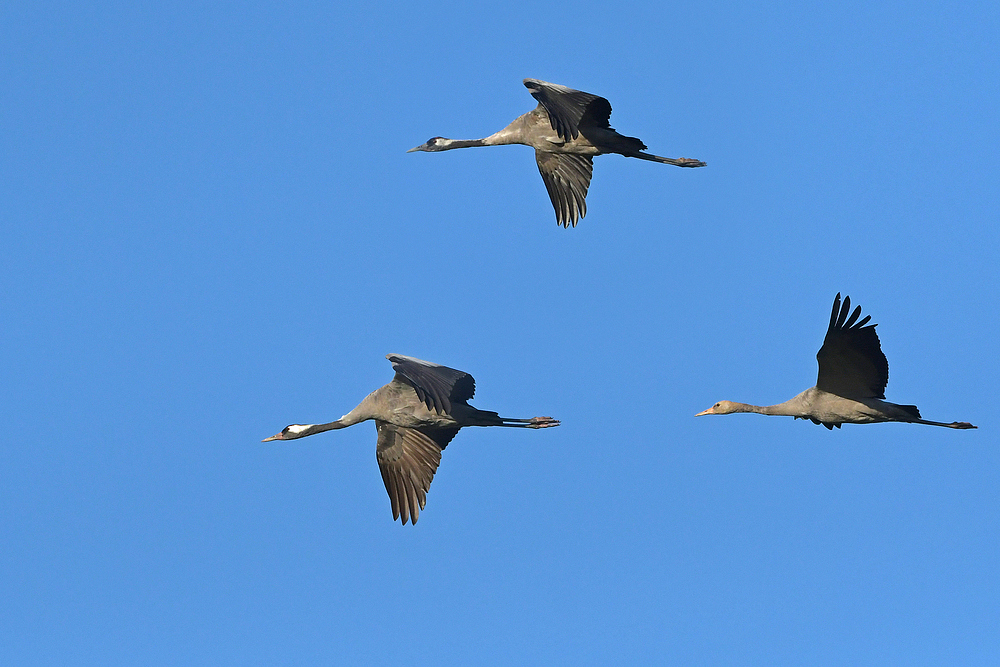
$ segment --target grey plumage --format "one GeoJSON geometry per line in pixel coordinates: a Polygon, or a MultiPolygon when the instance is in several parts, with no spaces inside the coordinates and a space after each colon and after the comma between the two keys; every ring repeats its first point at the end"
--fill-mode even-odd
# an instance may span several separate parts
{"type": "Polygon", "coordinates": [[[838,428],[844,423],[871,423],[893,421],[939,426],[957,429],[972,429],[977,428],[968,422],[945,423],[923,420],[916,405],[903,405],[886,402],[884,393],[888,380],[888,362],[881,348],[874,324],[869,324],[870,315],[860,319],[860,305],[851,313],[849,296],[844,298],[838,293],[834,301],[828,330],[822,346],[817,355],[819,370],[816,386],[783,403],[770,406],[759,406],[723,400],[695,416],[747,412],[808,419],[829,429],[838,428]]]}
{"type": "Polygon", "coordinates": [[[546,416],[528,419],[502,418],[495,412],[479,410],[468,404],[475,391],[475,381],[469,373],[402,355],[388,354],[396,374],[391,382],[371,393],[353,410],[339,419],[325,424],[293,424],[263,441],[290,440],[345,427],[367,420],[375,420],[377,432],[376,457],[391,504],[394,519],[401,518],[402,524],[415,523],[426,502],[426,495],[441,458],[441,453],[462,427],[470,426],[499,426],[537,429],[558,426],[559,421],[546,416]]]}
{"type": "Polygon", "coordinates": [[[594,155],[613,153],[683,167],[703,167],[705,162],[686,158],[667,158],[641,152],[647,149],[641,140],[619,134],[609,124],[611,105],[605,98],[559,85],[533,79],[525,79],[524,84],[539,104],[535,109],[519,117],[504,129],[486,138],[474,140],[453,140],[435,136],[425,143],[408,151],[436,152],[467,147],[518,144],[535,147],[537,165],[556,214],[557,223],[565,227],[574,226],[586,213],[586,197],[591,179],[594,155]]]}

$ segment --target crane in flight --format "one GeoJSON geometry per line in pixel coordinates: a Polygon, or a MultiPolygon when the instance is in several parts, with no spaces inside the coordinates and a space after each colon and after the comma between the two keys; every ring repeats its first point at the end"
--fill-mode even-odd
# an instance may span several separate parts
{"type": "Polygon", "coordinates": [[[468,404],[475,391],[475,379],[466,372],[399,354],[386,355],[396,372],[392,381],[368,395],[357,407],[339,419],[325,424],[293,424],[263,441],[292,440],[350,426],[368,420],[374,420],[377,431],[376,457],[390,501],[394,520],[401,517],[403,526],[410,520],[414,525],[426,503],[426,494],[440,462],[442,452],[462,427],[470,426],[499,426],[537,429],[558,426],[561,422],[550,417],[524,419],[500,417],[496,412],[480,410],[468,404]]]}
{"type": "Polygon", "coordinates": [[[786,402],[769,406],[759,406],[729,401],[721,401],[694,416],[740,413],[791,416],[797,419],[808,419],[829,429],[840,428],[843,423],[905,422],[959,429],[973,429],[978,428],[967,422],[947,423],[923,420],[916,405],[900,405],[886,401],[884,392],[888,379],[888,361],[881,348],[874,324],[868,325],[871,315],[859,320],[861,306],[851,312],[849,296],[844,298],[838,293],[834,301],[829,327],[823,344],[817,355],[819,370],[816,386],[808,389],[786,402]]]}
{"type": "Polygon", "coordinates": [[[642,152],[647,148],[640,139],[619,134],[609,124],[612,107],[606,98],[528,77],[523,82],[538,103],[537,108],[520,116],[503,129],[483,139],[461,140],[433,137],[423,144],[407,151],[437,152],[468,147],[520,144],[534,147],[538,168],[555,210],[557,223],[566,228],[577,225],[579,219],[586,215],[586,198],[592,174],[594,156],[611,153],[687,168],[704,167],[706,163],[695,159],[662,157],[642,152]]]}

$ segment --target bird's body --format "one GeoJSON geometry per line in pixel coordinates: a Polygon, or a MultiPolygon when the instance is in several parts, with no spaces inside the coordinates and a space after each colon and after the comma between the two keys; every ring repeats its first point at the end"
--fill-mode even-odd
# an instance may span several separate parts
{"type": "Polygon", "coordinates": [[[850,298],[835,297],[829,328],[824,343],[817,355],[819,370],[817,385],[782,403],[769,406],[760,406],[723,400],[695,416],[712,414],[753,413],[809,419],[830,429],[849,423],[905,422],[961,429],[977,428],[966,422],[941,423],[922,419],[917,406],[895,404],[885,400],[884,392],[888,379],[888,363],[875,330],[876,325],[866,325],[871,318],[867,316],[859,320],[861,308],[850,311],[850,298]]]}
{"type": "Polygon", "coordinates": [[[589,137],[582,134],[567,140],[554,129],[551,118],[541,103],[538,107],[520,116],[503,129],[479,141],[484,146],[520,144],[530,146],[543,153],[570,154],[594,157],[601,154],[620,152],[610,149],[616,143],[622,143],[626,140],[637,143],[634,148],[642,151],[645,147],[640,141],[619,134],[612,129],[592,128],[588,131],[589,137]],[[607,150],[601,150],[602,145],[607,150]]]}
{"type": "MultiPolygon", "coordinates": [[[[463,402],[454,402],[448,412],[440,412],[436,409],[432,409],[420,398],[414,385],[404,380],[397,378],[371,393],[353,410],[338,420],[343,427],[369,420],[377,420],[402,428],[444,429],[471,426],[482,426],[501,425],[495,413],[479,410],[463,402]]],[[[402,355],[391,355],[398,358],[402,355]]]]}
{"type": "Polygon", "coordinates": [[[875,398],[847,398],[812,387],[808,389],[786,402],[769,406],[759,406],[729,401],[720,402],[727,410],[718,410],[701,414],[726,414],[736,412],[751,412],[760,414],[780,416],[790,416],[800,419],[809,419],[832,428],[843,423],[874,423],[888,421],[910,421],[915,417],[919,418],[919,414],[914,414],[914,406],[903,406],[875,398]]]}
{"type": "Polygon", "coordinates": [[[392,381],[368,395],[358,406],[339,419],[325,424],[294,424],[264,441],[295,439],[331,430],[343,428],[368,420],[375,420],[378,435],[376,454],[386,489],[390,497],[394,519],[402,517],[402,523],[415,522],[426,503],[426,494],[440,461],[441,452],[450,442],[461,428],[469,426],[497,426],[531,428],[543,428],[560,425],[558,421],[548,417],[525,419],[504,418],[493,412],[480,410],[466,403],[475,392],[475,380],[467,373],[403,355],[391,354],[387,356],[397,373],[392,381]]]}
{"type": "Polygon", "coordinates": [[[437,152],[459,148],[516,144],[531,146],[535,149],[537,164],[556,213],[557,222],[565,227],[574,226],[586,213],[586,197],[592,174],[594,156],[610,153],[684,167],[705,167],[705,162],[686,158],[669,158],[643,153],[646,147],[640,139],[619,134],[609,124],[611,105],[605,98],[535,79],[525,79],[524,84],[539,103],[536,108],[520,116],[502,130],[482,139],[470,140],[457,140],[435,137],[409,151],[437,152]]]}

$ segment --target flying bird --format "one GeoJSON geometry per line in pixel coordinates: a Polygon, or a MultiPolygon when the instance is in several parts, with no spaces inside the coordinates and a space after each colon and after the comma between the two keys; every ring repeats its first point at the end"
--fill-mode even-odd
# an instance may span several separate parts
{"type": "Polygon", "coordinates": [[[403,526],[410,520],[414,525],[426,503],[426,495],[441,458],[441,453],[463,426],[499,426],[537,429],[558,426],[561,422],[550,417],[520,419],[500,417],[496,412],[478,410],[466,402],[474,396],[475,382],[469,373],[403,355],[389,353],[386,357],[392,364],[396,374],[391,382],[369,394],[357,407],[336,421],[323,424],[293,424],[263,441],[291,440],[353,425],[368,420],[374,420],[377,431],[376,457],[390,501],[394,520],[401,517],[403,526]]]}
{"type": "Polygon", "coordinates": [[[640,139],[619,134],[608,124],[612,109],[607,99],[563,86],[529,78],[522,81],[539,104],[535,109],[519,117],[504,129],[483,139],[469,140],[454,140],[435,136],[425,143],[408,151],[436,152],[467,147],[519,144],[535,147],[537,165],[554,208],[558,224],[564,227],[573,226],[586,214],[586,197],[591,179],[594,156],[611,153],[682,167],[704,167],[706,163],[695,159],[662,157],[642,152],[647,148],[640,139]]]}
{"type": "Polygon", "coordinates": [[[874,324],[868,325],[871,315],[859,320],[861,309],[859,305],[851,314],[849,297],[845,297],[842,304],[839,292],[834,301],[829,327],[823,344],[817,355],[819,372],[816,386],[783,403],[770,406],[758,406],[723,400],[695,416],[749,412],[770,415],[791,416],[797,419],[809,419],[832,430],[844,423],[906,422],[960,429],[978,428],[967,422],[946,423],[923,420],[916,405],[900,405],[885,401],[884,391],[888,380],[888,362],[881,348],[874,324]]]}

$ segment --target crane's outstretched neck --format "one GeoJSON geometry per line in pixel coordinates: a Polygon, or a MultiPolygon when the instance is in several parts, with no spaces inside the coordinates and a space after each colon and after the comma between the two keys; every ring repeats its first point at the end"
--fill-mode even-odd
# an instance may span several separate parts
{"type": "Polygon", "coordinates": [[[437,152],[460,148],[491,145],[487,143],[487,139],[465,140],[455,140],[442,137],[434,137],[423,144],[408,150],[407,152],[415,152],[419,151],[426,152],[437,152]]]}
{"type": "Polygon", "coordinates": [[[299,437],[303,437],[337,429],[344,428],[350,425],[342,422],[342,420],[338,420],[323,424],[305,425],[307,428],[300,432],[299,437]]]}
{"type": "Polygon", "coordinates": [[[261,441],[266,442],[278,440],[290,440],[305,437],[327,431],[343,428],[350,425],[343,423],[342,419],[333,422],[322,424],[294,424],[287,426],[282,432],[261,441]]]}
{"type": "Polygon", "coordinates": [[[445,139],[439,140],[440,144],[440,150],[446,150],[470,147],[476,147],[488,145],[483,139],[467,140],[456,140],[445,139]]]}
{"type": "Polygon", "coordinates": [[[802,417],[802,407],[796,399],[794,399],[779,404],[768,406],[756,406],[748,405],[747,407],[752,409],[747,412],[755,412],[761,414],[768,415],[785,416],[802,417]]]}
{"type": "Polygon", "coordinates": [[[278,440],[288,440],[301,438],[332,430],[344,428],[373,418],[371,407],[375,391],[353,410],[339,419],[328,423],[320,424],[293,424],[286,427],[282,432],[263,440],[263,442],[278,440]]]}
{"type": "Polygon", "coordinates": [[[754,413],[768,415],[791,416],[801,416],[801,414],[792,404],[795,399],[791,401],[771,406],[760,406],[730,401],[721,401],[717,403],[710,408],[695,415],[699,416],[713,414],[754,413]]]}

